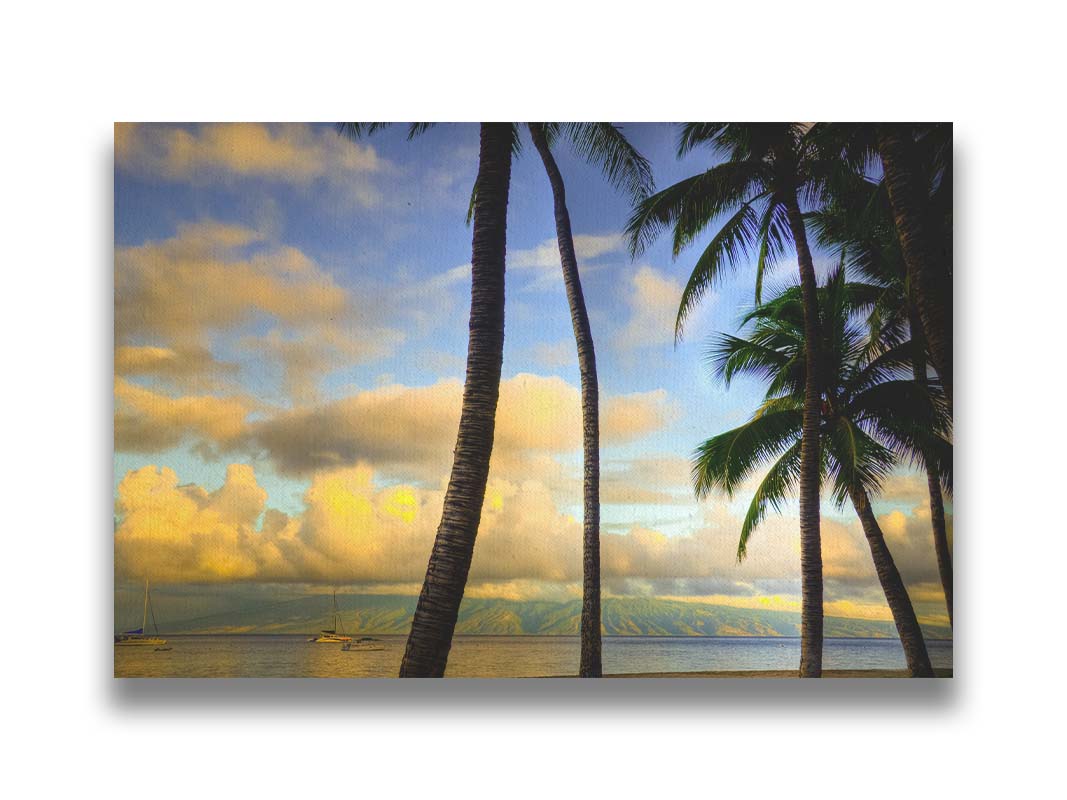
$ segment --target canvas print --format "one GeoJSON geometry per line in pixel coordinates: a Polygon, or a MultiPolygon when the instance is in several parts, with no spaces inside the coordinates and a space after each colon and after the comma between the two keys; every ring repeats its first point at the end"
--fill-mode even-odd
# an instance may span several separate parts
{"type": "Polygon", "coordinates": [[[931,678],[952,676],[952,126],[948,123],[399,123],[120,123],[115,126],[114,423],[114,676],[123,678],[212,677],[534,677],[931,678]]]}

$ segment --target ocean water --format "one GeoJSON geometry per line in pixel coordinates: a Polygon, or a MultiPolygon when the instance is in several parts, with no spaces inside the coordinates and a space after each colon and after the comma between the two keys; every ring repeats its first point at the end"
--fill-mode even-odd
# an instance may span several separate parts
{"type": "MultiPolygon", "coordinates": [[[[383,651],[343,652],[337,644],[308,643],[306,635],[236,635],[202,636],[187,635],[167,637],[172,650],[159,652],[149,647],[115,647],[115,677],[329,677],[333,678],[396,677],[405,645],[405,636],[381,636],[383,651]]],[[[605,674],[747,670],[795,670],[799,663],[800,639],[782,638],[628,637],[609,636],[603,639],[603,665],[605,674]]],[[[579,655],[579,638],[570,636],[456,636],[453,642],[446,677],[528,677],[577,675],[579,655]]],[[[824,646],[824,669],[903,670],[906,666],[902,648],[896,639],[826,639],[824,646]]],[[[929,641],[927,646],[935,668],[953,666],[951,641],[929,641]]]]}

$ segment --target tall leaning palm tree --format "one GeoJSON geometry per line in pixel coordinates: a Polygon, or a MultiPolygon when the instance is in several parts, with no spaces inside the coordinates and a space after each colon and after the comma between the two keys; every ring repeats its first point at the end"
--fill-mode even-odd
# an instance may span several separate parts
{"type": "Polygon", "coordinates": [[[902,251],[916,300],[916,315],[922,326],[934,364],[950,402],[953,396],[951,261],[951,231],[946,251],[944,237],[938,235],[938,219],[930,213],[932,184],[939,177],[937,187],[948,195],[948,207],[951,208],[951,124],[943,123],[931,134],[941,145],[942,163],[947,149],[948,169],[939,176],[921,157],[921,144],[916,141],[923,134],[912,124],[884,123],[877,126],[876,140],[902,251]],[[947,130],[948,147],[944,149],[943,138],[947,130]]]}
{"type": "MultiPolygon", "coordinates": [[[[673,248],[675,257],[717,219],[729,214],[696,262],[682,296],[676,323],[676,336],[680,336],[686,318],[705,292],[719,280],[726,266],[737,266],[750,255],[756,255],[756,296],[759,301],[765,267],[781,256],[790,240],[797,256],[806,343],[820,340],[816,276],[801,205],[816,202],[830,167],[808,140],[806,127],[797,123],[684,123],[678,150],[679,157],[704,144],[726,160],[653,195],[638,205],[627,227],[635,255],[667,228],[673,227],[673,248]]],[[[799,479],[802,589],[801,677],[821,677],[823,634],[823,578],[820,527],[819,490],[820,450],[820,375],[817,347],[807,347],[804,354],[806,368],[799,456],[799,479]]]]}
{"type": "MultiPolygon", "coordinates": [[[[823,327],[820,348],[824,377],[820,432],[822,444],[821,478],[833,486],[833,498],[839,506],[851,501],[863,528],[877,574],[898,631],[911,675],[929,678],[933,673],[922,632],[902,579],[869,501],[900,456],[946,451],[948,444],[940,435],[947,413],[909,378],[911,341],[882,350],[871,343],[853,321],[856,310],[875,301],[881,287],[846,283],[843,270],[836,271],[820,294],[823,327]]],[[[738,560],[745,558],[751,535],[771,508],[777,509],[796,487],[799,471],[805,348],[800,292],[792,287],[748,315],[745,323],[756,323],[748,337],[721,336],[710,354],[719,374],[727,383],[739,373],[765,378],[769,385],[767,399],[747,424],[709,439],[699,447],[693,468],[697,496],[705,496],[715,487],[731,493],[762,465],[773,460],[755,491],[739,535],[738,560]]]]}
{"type": "MultiPolygon", "coordinates": [[[[494,435],[503,353],[505,294],[506,226],[512,156],[516,143],[514,126],[509,123],[481,123],[479,161],[473,209],[472,277],[468,351],[460,420],[451,472],[446,491],[442,513],[401,666],[400,677],[443,677],[470,566],[484,499],[494,435]]],[[[341,132],[356,137],[373,132],[380,124],[342,123],[341,132]]],[[[427,126],[416,123],[409,133],[414,136],[427,126]]]]}
{"type": "MultiPolygon", "coordinates": [[[[912,376],[923,391],[930,391],[926,338],[915,300],[915,290],[909,281],[888,199],[885,181],[873,182],[860,175],[835,185],[830,199],[823,209],[811,215],[810,220],[821,246],[838,253],[851,272],[884,287],[869,315],[870,336],[887,344],[900,343],[906,335],[911,338],[912,376]]],[[[950,624],[953,618],[953,576],[951,550],[948,539],[943,492],[951,491],[950,476],[939,473],[941,460],[935,455],[920,454],[919,461],[926,474],[935,554],[950,624]]]]}
{"type": "Polygon", "coordinates": [[[647,196],[652,186],[651,169],[647,162],[630,144],[619,129],[608,123],[527,123],[532,141],[544,165],[553,193],[555,224],[564,282],[577,349],[580,375],[583,425],[583,598],[580,629],[581,634],[580,677],[598,677],[602,676],[600,588],[599,416],[598,405],[598,385],[594,342],[580,278],[563,178],[552,152],[551,144],[562,136],[568,138],[586,159],[601,166],[611,183],[626,190],[637,203],[647,196]]]}
{"type": "Polygon", "coordinates": [[[812,132],[812,137],[826,157],[842,156],[856,172],[863,173],[873,159],[881,166],[891,214],[906,272],[917,321],[926,340],[931,362],[937,372],[951,405],[953,394],[952,319],[952,123],[819,123],[812,132]]]}

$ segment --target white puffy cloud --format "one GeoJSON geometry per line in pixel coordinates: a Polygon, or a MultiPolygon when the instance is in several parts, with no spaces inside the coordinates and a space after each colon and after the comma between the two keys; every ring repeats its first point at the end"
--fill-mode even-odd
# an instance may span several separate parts
{"type": "Polygon", "coordinates": [[[271,243],[255,229],[209,221],[181,224],[173,237],[117,249],[115,279],[116,370],[120,374],[157,375],[185,387],[205,389],[233,379],[233,366],[216,362],[209,349],[220,336],[239,336],[234,346],[238,352],[266,357],[263,363],[278,364],[286,392],[297,402],[314,400],[319,379],[330,371],[380,358],[393,352],[404,337],[393,325],[388,303],[355,302],[351,291],[339,285],[332,275],[298,249],[271,243]]]}
{"type": "MultiPolygon", "coordinates": [[[[671,343],[674,339],[675,322],[683,288],[680,282],[649,266],[645,265],[638,268],[631,278],[626,299],[630,312],[629,318],[611,341],[622,352],[639,350],[671,343]]],[[[709,294],[702,302],[703,306],[713,302],[715,296],[709,294]]]]}
{"type": "Polygon", "coordinates": [[[114,382],[115,400],[114,436],[116,450],[131,452],[156,452],[184,443],[192,444],[205,453],[231,449],[244,438],[246,421],[254,406],[253,401],[238,397],[218,397],[211,395],[192,395],[173,398],[136,385],[117,377],[114,382]]]}
{"type": "MultiPolygon", "coordinates": [[[[522,286],[524,291],[563,291],[564,287],[557,239],[553,237],[532,248],[516,250],[507,254],[507,269],[519,273],[532,273],[534,277],[522,286]]],[[[580,273],[585,276],[605,267],[604,263],[590,263],[610,254],[622,254],[625,250],[625,240],[620,234],[605,234],[601,235],[580,234],[572,236],[580,273]]]]}
{"type": "MultiPolygon", "coordinates": [[[[560,258],[557,238],[549,238],[534,248],[517,250],[508,255],[508,268],[513,269],[525,269],[560,270],[560,258]]],[[[587,259],[594,259],[609,253],[622,252],[625,248],[625,240],[620,234],[590,235],[585,233],[572,236],[576,257],[581,261],[587,259]]]]}
{"type": "Polygon", "coordinates": [[[195,345],[173,347],[121,345],[115,348],[114,367],[116,376],[143,377],[147,376],[159,380],[162,384],[187,392],[200,393],[212,391],[222,388],[233,390],[238,369],[237,364],[218,361],[208,348],[195,345]]]}
{"type": "MultiPolygon", "coordinates": [[[[228,467],[225,484],[213,493],[196,486],[180,485],[174,471],[150,466],[128,473],[120,483],[116,510],[120,520],[116,532],[116,569],[121,578],[150,576],[156,582],[258,581],[263,582],[421,582],[440,516],[444,491],[403,485],[378,487],[373,469],[365,465],[316,474],[304,497],[305,512],[295,518],[265,507],[266,493],[257,483],[250,466],[235,464],[228,467]]],[[[558,512],[546,490],[534,481],[519,485],[494,479],[488,487],[471,576],[473,582],[523,580],[570,582],[580,577],[580,529],[576,521],[558,512]]]]}
{"type": "Polygon", "coordinates": [[[115,127],[115,154],[117,167],[142,177],[200,185],[255,178],[306,186],[321,179],[343,188],[363,207],[373,207],[381,201],[381,194],[366,178],[389,167],[371,145],[352,142],[325,128],[316,128],[300,123],[263,124],[259,123],[203,124],[187,127],[165,124],[118,123],[115,127]]]}
{"type": "MultiPolygon", "coordinates": [[[[173,470],[151,466],[129,472],[119,484],[115,543],[117,577],[124,579],[149,577],[156,582],[196,583],[233,581],[356,584],[364,591],[413,593],[421,583],[441,513],[444,487],[425,488],[409,484],[383,485],[371,466],[360,465],[315,473],[305,494],[303,512],[293,517],[267,507],[267,496],[248,465],[230,464],[223,486],[214,491],[180,483],[173,470]]],[[[740,521],[724,508],[712,508],[691,534],[672,536],[638,525],[621,534],[602,533],[602,572],[605,594],[653,594],[749,607],[799,610],[799,553],[797,520],[785,517],[770,518],[751,541],[747,560],[737,564],[735,554],[740,521]]],[[[576,596],[581,589],[581,522],[561,511],[547,486],[540,480],[513,481],[490,476],[468,586],[470,595],[519,599],[576,596]]],[[[890,618],[858,523],[823,520],[823,542],[827,614],[883,619],[890,618]]],[[[921,514],[903,515],[902,529],[891,514],[881,520],[922,620],[944,623],[943,601],[937,584],[926,579],[934,557],[921,514]]]]}
{"type": "MultiPolygon", "coordinates": [[[[438,481],[448,474],[462,400],[462,383],[450,378],[425,387],[384,386],[323,405],[285,411],[250,426],[250,435],[285,473],[300,474],[366,461],[389,473],[426,481],[438,481]]],[[[551,456],[581,449],[580,390],[560,378],[523,374],[501,381],[492,464],[494,473],[508,478],[559,470],[551,456]]],[[[673,411],[665,390],[604,398],[601,411],[601,437],[605,444],[616,444],[634,440],[660,428],[672,419],[673,411]]]]}

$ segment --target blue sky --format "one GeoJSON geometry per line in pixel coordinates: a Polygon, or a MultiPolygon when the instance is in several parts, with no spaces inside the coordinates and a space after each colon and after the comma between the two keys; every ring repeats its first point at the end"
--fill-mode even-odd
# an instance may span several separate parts
{"type": "MultiPolygon", "coordinates": [[[[326,556],[368,560],[388,542],[412,543],[411,566],[381,570],[380,586],[416,586],[455,429],[402,441],[424,419],[450,420],[466,354],[471,230],[463,222],[477,166],[478,125],[442,123],[411,142],[398,124],[358,144],[338,138],[330,125],[281,125],[119,125],[116,130],[116,487],[118,572],[158,571],[164,580],[377,582],[373,568],[335,573],[320,565],[326,556]],[[356,498],[378,510],[358,523],[372,533],[355,543],[336,519],[356,498]],[[235,548],[226,568],[210,565],[198,548],[210,539],[214,551],[235,548]],[[377,433],[410,412],[412,419],[387,439],[377,433]],[[170,553],[171,563],[152,566],[155,551],[170,553]],[[407,539],[395,520],[418,528],[407,539]],[[145,495],[132,490],[139,470],[145,495]]],[[[742,267],[707,297],[676,347],[671,326],[682,286],[701,244],[673,260],[668,236],[632,260],[621,236],[631,205],[562,143],[556,154],[563,175],[596,346],[602,398],[610,406],[602,451],[605,484],[604,547],[618,553],[618,574],[607,590],[752,601],[772,588],[782,608],[795,601],[795,519],[790,511],[767,524],[743,567],[731,562],[747,497],[693,502],[686,475],[688,457],[701,440],[742,422],[762,397],[758,384],[739,378],[728,391],[711,377],[701,359],[709,333],[732,330],[753,299],[753,271],[742,267]]],[[[474,591],[525,596],[574,590],[575,544],[569,534],[580,515],[580,441],[571,435],[579,374],[555,245],[551,192],[540,162],[524,133],[525,146],[513,166],[508,219],[507,306],[502,416],[527,410],[494,460],[492,480],[502,518],[488,524],[481,582],[476,551],[474,591]],[[525,524],[559,542],[536,564],[514,555],[528,545],[518,532],[525,524]],[[539,412],[547,413],[544,431],[535,430],[539,412]]],[[[861,614],[885,616],[853,517],[826,506],[829,558],[842,560],[839,599],[861,614]]],[[[876,508],[900,528],[900,558],[915,552],[914,584],[932,598],[931,577],[910,531],[921,530],[924,480],[902,471],[876,508]]],[[[660,188],[712,165],[706,151],[676,159],[676,127],[644,123],[622,126],[632,142],[651,162],[660,188]]],[[[773,273],[769,287],[790,282],[796,266],[787,258],[773,273]]]]}

